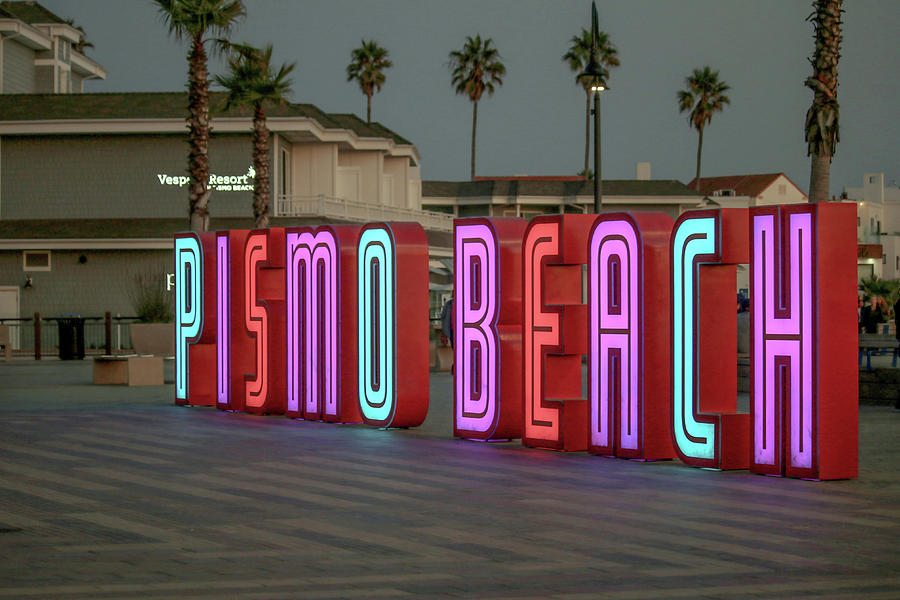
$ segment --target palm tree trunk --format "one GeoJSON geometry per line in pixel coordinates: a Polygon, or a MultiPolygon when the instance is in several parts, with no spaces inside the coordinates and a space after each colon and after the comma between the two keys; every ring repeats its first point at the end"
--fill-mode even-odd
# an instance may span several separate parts
{"type": "Polygon", "coordinates": [[[471,180],[475,180],[476,150],[476,140],[477,118],[477,108],[478,102],[474,100],[473,105],[472,139],[471,148],[471,180]]]}
{"type": "Polygon", "coordinates": [[[807,114],[805,133],[811,162],[809,201],[814,203],[827,202],[830,198],[830,167],[839,139],[839,105],[837,100],[838,82],[838,66],[842,36],[842,0],[814,0],[815,13],[808,19],[813,21],[815,29],[815,47],[812,62],[814,75],[805,82],[814,92],[813,102],[807,114]]]}
{"type": "Polygon", "coordinates": [[[698,147],[697,154],[696,165],[696,169],[695,184],[696,190],[699,194],[700,188],[701,162],[703,139],[703,129],[702,127],[698,129],[699,135],[698,147]]]}
{"type": "Polygon", "coordinates": [[[590,134],[591,120],[590,116],[591,102],[591,92],[586,91],[586,101],[585,124],[585,140],[584,165],[583,174],[587,179],[589,167],[590,143],[590,134]]]}
{"type": "Polygon", "coordinates": [[[371,123],[371,114],[372,96],[371,94],[367,94],[367,123],[371,123]]]}
{"type": "Polygon", "coordinates": [[[269,226],[270,182],[269,145],[269,132],[266,126],[266,118],[260,103],[254,107],[253,130],[252,138],[253,146],[253,161],[256,172],[254,191],[253,209],[256,228],[265,228],[269,226]]]}
{"type": "Polygon", "coordinates": [[[809,201],[813,203],[826,202],[829,200],[830,185],[830,172],[831,156],[826,151],[823,147],[818,154],[811,155],[811,173],[809,193],[809,201]]]}
{"type": "Polygon", "coordinates": [[[193,38],[188,56],[189,64],[188,124],[189,130],[189,139],[188,169],[191,177],[189,192],[189,205],[190,225],[191,231],[207,231],[209,227],[209,217],[208,204],[210,193],[208,186],[209,172],[208,145],[210,129],[209,120],[209,100],[207,58],[202,38],[199,34],[193,38]]]}

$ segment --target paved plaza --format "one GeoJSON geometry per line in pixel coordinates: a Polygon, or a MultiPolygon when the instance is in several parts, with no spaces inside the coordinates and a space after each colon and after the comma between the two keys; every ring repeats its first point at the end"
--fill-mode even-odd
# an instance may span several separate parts
{"type": "Polygon", "coordinates": [[[887,406],[860,407],[860,479],[821,483],[688,468],[676,461],[644,463],[522,448],[518,442],[485,445],[451,438],[449,374],[432,374],[430,419],[419,429],[387,431],[173,406],[173,385],[142,388],[91,385],[91,361],[18,360],[0,366],[0,598],[34,599],[189,598],[490,598],[521,599],[753,598],[900,599],[900,414],[887,406]]]}

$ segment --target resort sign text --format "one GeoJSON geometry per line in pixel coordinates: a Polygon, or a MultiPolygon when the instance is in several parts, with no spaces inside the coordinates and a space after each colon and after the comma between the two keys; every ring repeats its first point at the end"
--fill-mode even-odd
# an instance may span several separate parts
{"type": "MultiPolygon", "coordinates": [[[[208,188],[217,191],[253,191],[254,183],[249,180],[255,179],[255,169],[251,166],[245,175],[230,175],[226,176],[213,174],[210,174],[208,181],[208,188]]],[[[157,173],[156,176],[160,185],[182,187],[186,185],[190,182],[190,176],[182,175],[175,176],[164,173],[157,173]]]]}

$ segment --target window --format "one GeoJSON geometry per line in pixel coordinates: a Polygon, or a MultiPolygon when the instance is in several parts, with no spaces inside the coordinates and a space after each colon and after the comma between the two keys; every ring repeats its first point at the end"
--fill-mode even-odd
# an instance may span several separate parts
{"type": "Polygon", "coordinates": [[[782,184],[778,186],[778,194],[784,196],[782,195],[786,195],[787,190],[787,186],[784,184],[782,184]]]}
{"type": "Polygon", "coordinates": [[[50,251],[25,251],[23,254],[23,271],[50,271],[51,269],[50,251]]]}
{"type": "Polygon", "coordinates": [[[291,195],[291,191],[290,168],[291,164],[290,153],[288,149],[282,148],[280,153],[279,176],[279,195],[286,197],[291,195]]]}
{"type": "Polygon", "coordinates": [[[895,270],[900,271],[900,256],[896,256],[898,257],[895,257],[895,270]]]}
{"type": "Polygon", "coordinates": [[[858,219],[858,226],[861,226],[861,217],[858,216],[857,221],[858,219]]]}

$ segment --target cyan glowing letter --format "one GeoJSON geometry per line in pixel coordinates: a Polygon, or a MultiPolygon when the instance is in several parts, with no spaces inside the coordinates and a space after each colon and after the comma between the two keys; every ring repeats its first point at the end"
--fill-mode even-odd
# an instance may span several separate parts
{"type": "Polygon", "coordinates": [[[358,245],[358,397],[363,420],[367,424],[385,427],[408,427],[421,425],[427,415],[428,401],[428,268],[427,239],[421,226],[415,223],[378,223],[365,226],[360,233],[358,245]],[[398,315],[402,315],[403,324],[397,323],[398,315]]]}
{"type": "Polygon", "coordinates": [[[176,236],[175,241],[176,279],[175,283],[176,299],[176,323],[175,372],[175,392],[176,400],[187,401],[189,384],[188,361],[188,343],[199,336],[203,322],[202,304],[203,258],[199,239],[191,234],[183,237],[176,236]]]}
{"type": "Polygon", "coordinates": [[[747,209],[724,209],[720,211],[694,211],[685,213],[676,221],[671,238],[672,284],[672,431],[675,450],[685,464],[718,469],[737,469],[748,468],[749,415],[736,413],[736,322],[734,306],[736,264],[748,262],[747,209]]]}

